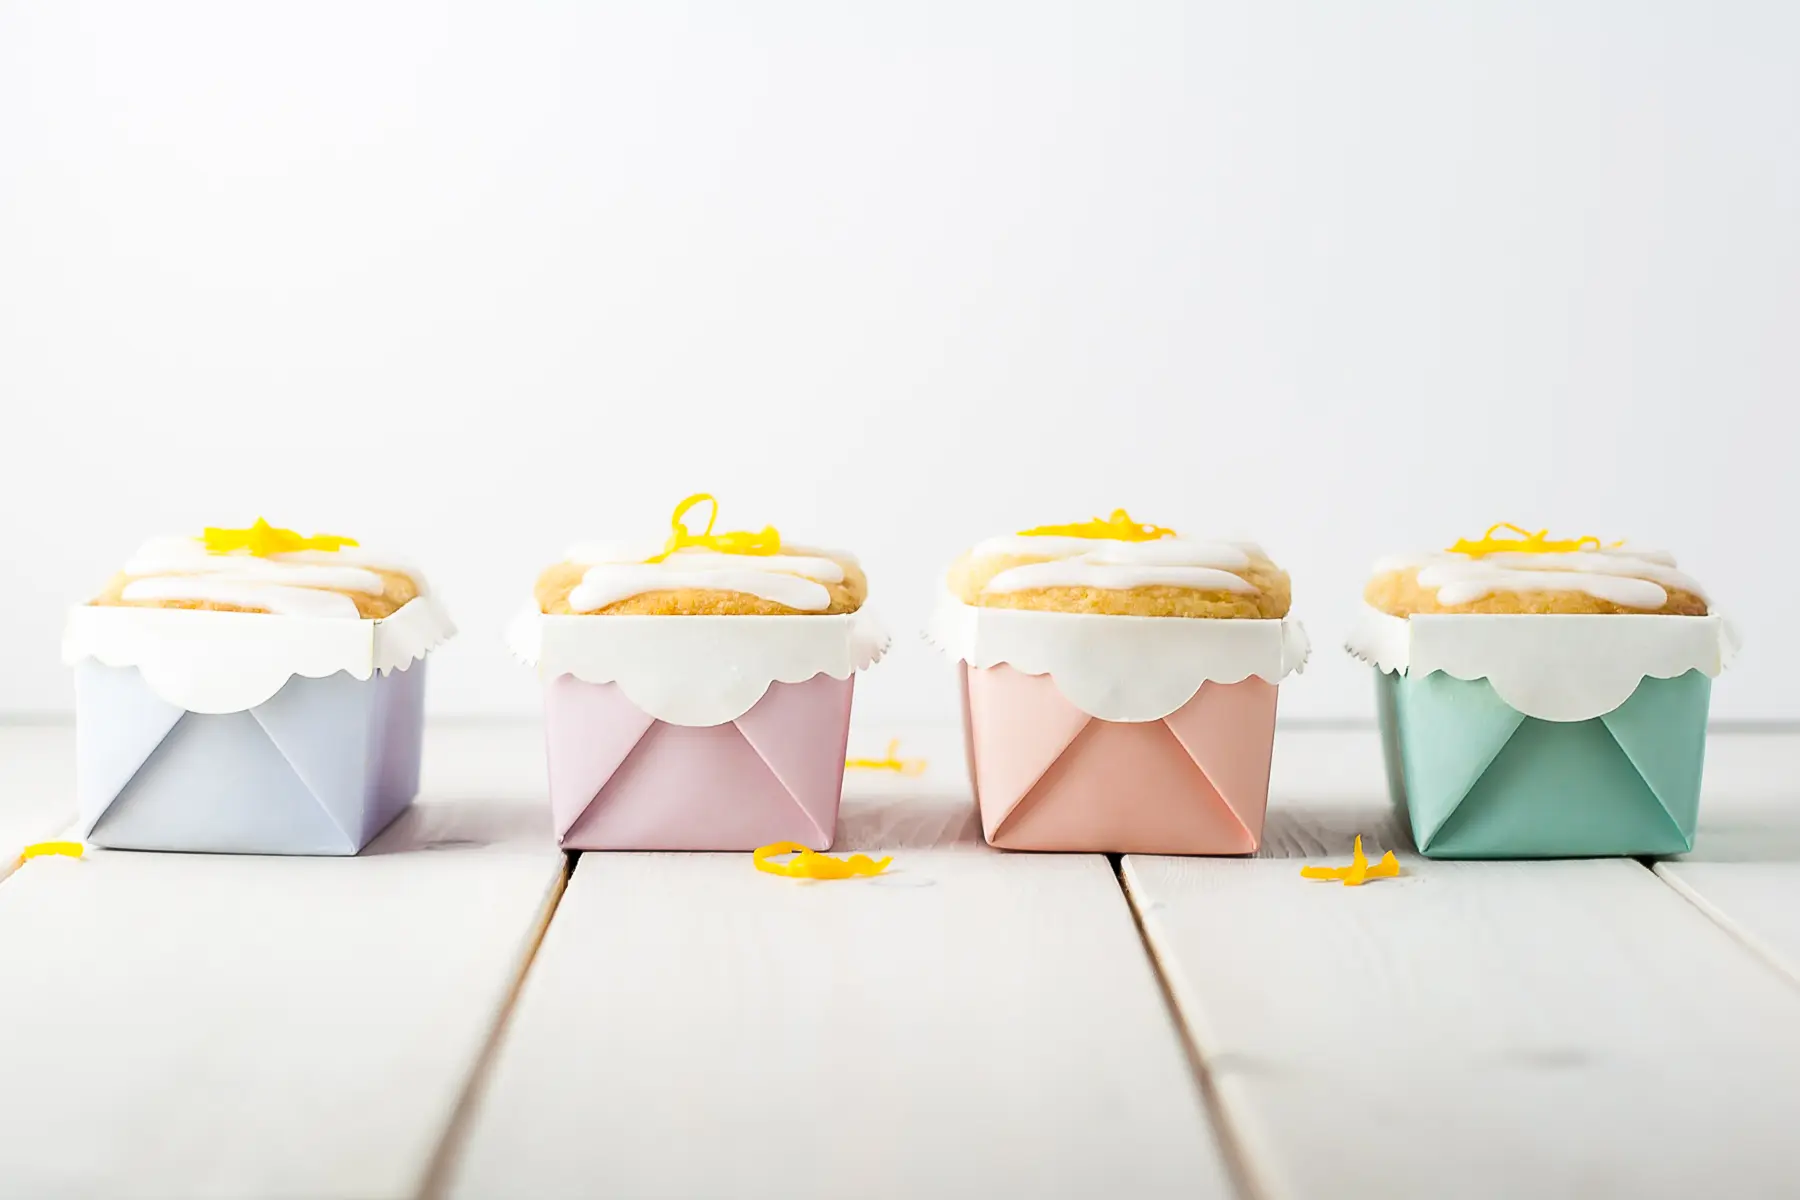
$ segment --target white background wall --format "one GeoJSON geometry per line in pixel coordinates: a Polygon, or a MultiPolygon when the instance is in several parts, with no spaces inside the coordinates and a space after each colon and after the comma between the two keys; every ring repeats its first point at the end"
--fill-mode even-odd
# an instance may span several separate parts
{"type": "MultiPolygon", "coordinates": [[[[1371,559],[1512,520],[1669,545],[1746,627],[1748,652],[1715,693],[1719,717],[1800,718],[1794,529],[1800,349],[1800,6],[1781,3],[923,3],[62,3],[0,2],[0,712],[47,712],[71,701],[55,649],[61,610],[99,584],[144,535],[268,518],[408,551],[426,565],[466,631],[433,668],[440,712],[531,711],[532,688],[497,639],[536,571],[574,538],[657,533],[674,499],[701,488],[723,496],[726,522],[859,549],[882,611],[904,635],[921,623],[942,564],[977,536],[1129,506],[1141,519],[1259,538],[1288,565],[1321,654],[1282,700],[1290,717],[1366,716],[1368,683],[1334,652],[1371,559]]],[[[906,635],[858,696],[872,724],[949,716],[948,673],[906,635]]]]}

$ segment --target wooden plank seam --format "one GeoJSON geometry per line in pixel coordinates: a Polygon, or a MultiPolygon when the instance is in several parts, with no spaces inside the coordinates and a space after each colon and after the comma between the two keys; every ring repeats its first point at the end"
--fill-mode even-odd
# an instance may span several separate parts
{"type": "Polygon", "coordinates": [[[438,1145],[429,1162],[417,1194],[420,1200],[438,1200],[445,1195],[475,1114],[479,1107],[494,1061],[503,1042],[523,987],[569,884],[580,853],[569,853],[528,937],[509,988],[456,1103],[438,1145]]]}
{"type": "Polygon", "coordinates": [[[1164,965],[1146,925],[1138,898],[1133,892],[1122,855],[1107,855],[1155,975],[1160,993],[1176,1029],[1191,1070],[1197,1080],[1233,1189],[1245,1200],[1263,1200],[1271,1194],[1266,1186],[1256,1175],[1220,1094],[1205,1056],[1176,999],[1164,965]]]}
{"type": "Polygon", "coordinates": [[[1785,962],[1775,948],[1757,936],[1741,923],[1735,920],[1680,877],[1664,871],[1662,863],[1642,863],[1651,874],[1687,901],[1728,936],[1736,941],[1791,986],[1800,988],[1800,977],[1785,962]]]}

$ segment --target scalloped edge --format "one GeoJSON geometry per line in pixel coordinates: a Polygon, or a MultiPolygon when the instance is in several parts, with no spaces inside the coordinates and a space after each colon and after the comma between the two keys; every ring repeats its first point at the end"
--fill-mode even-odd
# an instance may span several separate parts
{"type": "Polygon", "coordinates": [[[529,603],[507,626],[506,641],[514,657],[546,680],[567,674],[588,683],[616,685],[639,709],[668,724],[706,727],[734,721],[758,703],[773,683],[799,683],[823,674],[841,681],[880,662],[892,641],[868,607],[842,615],[782,617],[742,616],[547,616],[529,603]]]}
{"type": "Polygon", "coordinates": [[[434,597],[419,596],[387,618],[352,621],[199,610],[83,605],[70,610],[63,635],[62,660],[68,667],[89,659],[114,668],[136,667],[155,695],[190,712],[213,714],[247,711],[271,699],[292,677],[321,678],[343,672],[361,680],[410,666],[456,634],[456,628],[434,597]]]}
{"type": "Polygon", "coordinates": [[[1422,614],[1408,619],[1364,606],[1343,647],[1353,657],[1385,673],[1440,672],[1465,681],[1485,679],[1504,702],[1529,717],[1560,722],[1584,721],[1609,713],[1627,701],[1644,678],[1668,679],[1696,669],[1714,679],[1734,661],[1742,643],[1736,625],[1718,613],[1707,616],[1532,614],[1422,614]]]}
{"type": "Polygon", "coordinates": [[[1275,620],[1146,617],[1064,613],[972,606],[945,594],[935,608],[924,635],[927,641],[953,660],[980,670],[1005,665],[1026,675],[1050,677],[1065,698],[1087,715],[1109,721],[1142,722],[1162,719],[1187,704],[1205,683],[1235,684],[1253,675],[1275,685],[1291,674],[1302,672],[1310,656],[1310,643],[1300,622],[1292,617],[1275,620]]]}

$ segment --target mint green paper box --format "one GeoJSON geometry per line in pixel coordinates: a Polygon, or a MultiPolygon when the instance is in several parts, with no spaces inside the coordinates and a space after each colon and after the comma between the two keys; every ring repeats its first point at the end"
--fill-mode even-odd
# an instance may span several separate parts
{"type": "Polygon", "coordinates": [[[1430,615],[1404,619],[1371,612],[1351,640],[1351,651],[1376,667],[1382,737],[1391,797],[1409,823],[1418,851],[1432,858],[1520,858],[1679,854],[1692,848],[1699,801],[1711,684],[1734,648],[1728,626],[1718,617],[1430,615]]]}

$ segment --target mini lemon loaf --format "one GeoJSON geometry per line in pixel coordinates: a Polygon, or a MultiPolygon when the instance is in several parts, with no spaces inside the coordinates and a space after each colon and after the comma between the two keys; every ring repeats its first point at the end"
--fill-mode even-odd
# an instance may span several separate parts
{"type": "Polygon", "coordinates": [[[981,542],[951,565],[946,581],[949,591],[967,605],[1074,613],[1158,617],[1275,619],[1288,615],[1291,589],[1288,575],[1253,543],[1188,538],[1164,528],[1134,522],[1124,510],[1116,510],[1110,517],[1077,524],[1043,526],[981,542]]]}
{"type": "Polygon", "coordinates": [[[1365,590],[1366,603],[1390,615],[1478,613],[1495,614],[1641,614],[1707,616],[1710,606],[1699,584],[1676,569],[1675,558],[1666,552],[1602,543],[1595,537],[1551,541],[1544,530],[1532,533],[1514,525],[1495,525],[1480,540],[1461,540],[1444,552],[1379,562],[1365,590]]]}
{"type": "Polygon", "coordinates": [[[158,538],[146,543],[89,604],[97,606],[149,607],[314,617],[376,619],[389,616],[426,591],[422,575],[399,560],[363,550],[354,539],[328,535],[303,536],[291,530],[273,527],[260,518],[246,529],[207,528],[201,538],[158,538]]]}
{"type": "Polygon", "coordinates": [[[842,614],[859,610],[867,594],[867,581],[854,556],[847,553],[786,544],[772,525],[759,532],[712,533],[718,513],[717,500],[702,493],[685,499],[674,511],[671,535],[665,543],[584,543],[569,548],[563,560],[542,572],[533,590],[541,613],[552,615],[738,615],[753,616],[842,614]],[[689,511],[702,503],[712,507],[703,533],[691,533],[684,522],[689,511]]]}

